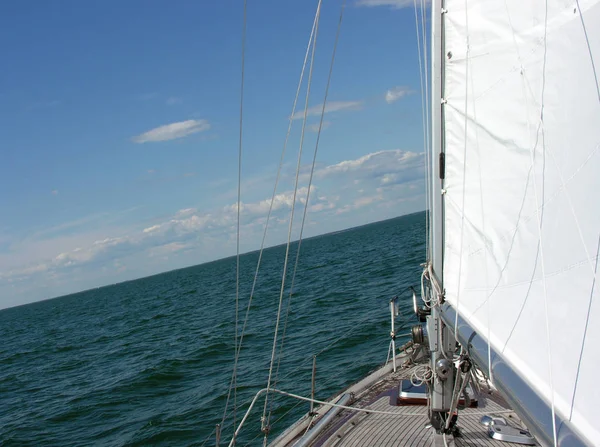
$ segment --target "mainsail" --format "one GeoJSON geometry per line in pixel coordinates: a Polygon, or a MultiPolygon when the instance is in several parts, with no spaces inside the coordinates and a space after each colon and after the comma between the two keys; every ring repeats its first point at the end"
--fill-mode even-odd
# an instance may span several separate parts
{"type": "Polygon", "coordinates": [[[489,345],[489,361],[498,355],[552,409],[553,421],[549,438],[560,444],[563,423],[573,429],[584,442],[597,443],[600,438],[599,412],[600,394],[600,284],[596,286],[600,228],[600,207],[597,195],[600,190],[600,89],[596,70],[600,65],[600,0],[565,1],[557,0],[526,2],[519,0],[446,0],[443,5],[443,32],[441,82],[442,148],[445,158],[443,189],[443,283],[446,301],[489,345]]]}

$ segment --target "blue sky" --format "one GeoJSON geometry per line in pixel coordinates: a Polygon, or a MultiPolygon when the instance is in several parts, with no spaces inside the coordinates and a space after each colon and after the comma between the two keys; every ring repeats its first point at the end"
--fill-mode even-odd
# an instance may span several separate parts
{"type": "MultiPolygon", "coordinates": [[[[176,1],[83,2],[76,0],[49,2],[22,0],[0,4],[0,119],[2,123],[0,181],[0,306],[6,307],[187,266],[234,254],[242,8],[242,1],[176,1]]],[[[412,2],[401,0],[348,0],[321,137],[305,235],[311,236],[424,209],[423,150],[418,59],[412,2]]],[[[258,249],[317,1],[263,0],[249,2],[245,77],[241,246],[243,251],[258,249]]],[[[325,1],[321,16],[309,106],[317,111],[322,104],[341,1],[325,1]]],[[[285,242],[302,118],[295,119],[267,240],[268,245],[285,242]]],[[[298,206],[303,204],[319,115],[309,113],[298,206]]]]}

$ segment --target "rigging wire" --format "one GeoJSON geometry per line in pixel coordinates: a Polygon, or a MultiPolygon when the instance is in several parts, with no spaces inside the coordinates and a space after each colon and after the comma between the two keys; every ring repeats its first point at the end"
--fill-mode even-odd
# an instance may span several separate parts
{"type": "Polygon", "coordinates": [[[300,174],[302,152],[304,141],[308,111],[308,105],[314,65],[314,60],[322,0],[319,0],[317,7],[317,16],[314,39],[308,78],[302,129],[301,131],[295,179],[295,182],[289,221],[288,232],[280,292],[273,342],[269,371],[268,376],[265,401],[262,418],[262,429],[265,433],[265,445],[268,434],[268,421],[266,417],[269,398],[269,390],[271,386],[272,376],[275,359],[278,335],[285,288],[285,282],[289,257],[294,216],[297,193],[300,174]]]}
{"type": "Polygon", "coordinates": [[[417,0],[413,0],[414,6],[416,38],[417,44],[420,80],[422,119],[423,141],[425,156],[425,172],[426,182],[425,186],[426,204],[426,260],[430,260],[430,249],[429,245],[430,241],[429,226],[430,199],[429,195],[430,191],[429,153],[427,121],[426,116],[426,106],[427,100],[425,92],[425,86],[421,44],[421,37],[419,19],[417,4],[417,0]]]}
{"type": "MultiPolygon", "coordinates": [[[[286,135],[280,159],[268,213],[265,225],[256,268],[250,295],[247,306],[243,325],[241,331],[234,361],[234,369],[236,369],[248,320],[249,320],[249,313],[254,295],[257,280],[263,254],[269,222],[271,217],[276,194],[282,168],[293,121],[293,117],[296,111],[297,102],[301,88],[307,63],[311,45],[314,34],[316,21],[316,14],[311,32],[305,55],[300,77],[298,84],[286,135]]],[[[221,422],[222,427],[226,417],[231,393],[233,385],[233,375],[232,375],[223,416],[221,422]]]]}
{"type": "MultiPolygon", "coordinates": [[[[240,220],[241,198],[241,180],[242,158],[243,126],[243,109],[244,87],[245,61],[246,34],[247,14],[247,0],[244,0],[242,34],[241,69],[240,94],[239,129],[238,166],[237,210],[236,252],[236,285],[235,308],[235,328],[234,351],[233,385],[233,424],[236,425],[237,395],[237,376],[238,338],[239,289],[240,263],[240,220]]],[[[235,445],[235,433],[232,444],[235,445]]]]}
{"type": "Polygon", "coordinates": [[[277,380],[286,332],[289,314],[299,260],[301,246],[309,202],[312,184],[318,151],[328,96],[331,82],[335,59],[346,2],[346,0],[344,0],[341,9],[334,44],[325,91],[318,130],[316,138],[315,146],[308,184],[306,200],[304,206],[303,214],[295,260],[285,317],[277,366],[275,376],[274,387],[277,387],[277,380]]]}

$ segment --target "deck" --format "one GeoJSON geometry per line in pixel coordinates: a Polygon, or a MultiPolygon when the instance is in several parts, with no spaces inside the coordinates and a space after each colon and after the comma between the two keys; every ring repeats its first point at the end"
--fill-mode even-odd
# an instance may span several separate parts
{"type": "Polygon", "coordinates": [[[319,432],[312,435],[312,440],[305,445],[313,447],[355,447],[378,446],[385,447],[408,446],[501,446],[522,445],[493,439],[488,434],[488,428],[480,422],[482,416],[487,415],[502,417],[512,427],[518,430],[526,430],[525,426],[497,393],[484,386],[475,391],[478,403],[477,408],[466,408],[459,411],[458,424],[459,432],[457,436],[448,435],[444,438],[435,434],[429,423],[426,405],[399,405],[397,400],[398,386],[401,379],[409,379],[414,370],[426,361],[425,355],[411,351],[397,356],[397,364],[402,366],[394,373],[390,364],[384,366],[364,379],[333,398],[328,402],[335,402],[342,396],[351,393],[353,398],[349,406],[383,412],[387,414],[359,412],[353,410],[341,409],[324,427],[318,421],[333,409],[329,406],[321,406],[317,411],[319,416],[312,418],[306,415],[271,443],[271,447],[291,447],[319,426],[319,432]]]}

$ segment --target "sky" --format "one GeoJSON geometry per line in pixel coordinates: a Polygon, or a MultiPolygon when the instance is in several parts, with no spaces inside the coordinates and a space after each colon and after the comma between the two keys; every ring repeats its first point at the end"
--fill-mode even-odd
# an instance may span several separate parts
{"type": "MultiPolygon", "coordinates": [[[[0,309],[188,266],[235,254],[243,1],[239,0],[170,2],[153,0],[86,2],[75,0],[53,2],[23,0],[0,4],[0,155],[0,309]]],[[[425,209],[423,140],[419,67],[413,3],[405,0],[347,0],[324,117],[308,206],[304,237],[314,236],[425,209]]],[[[290,118],[292,126],[267,234],[267,246],[286,242],[304,112],[307,71],[295,115],[292,107],[318,0],[250,0],[248,4],[244,79],[240,251],[259,249],[290,118]]],[[[322,7],[310,91],[292,237],[298,237],[342,0],[327,0],[322,7]]]]}

